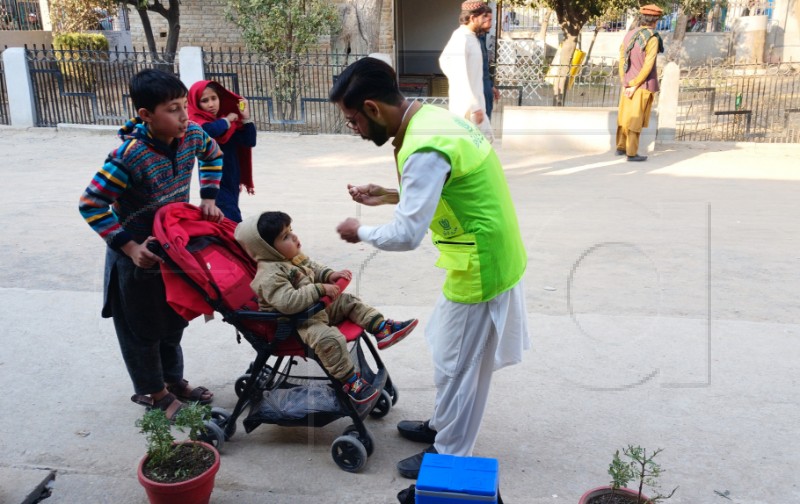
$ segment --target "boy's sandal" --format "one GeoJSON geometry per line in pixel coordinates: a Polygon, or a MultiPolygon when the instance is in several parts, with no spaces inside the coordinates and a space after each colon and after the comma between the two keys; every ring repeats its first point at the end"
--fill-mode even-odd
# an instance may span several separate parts
{"type": "Polygon", "coordinates": [[[153,401],[152,396],[135,394],[131,398],[132,402],[145,406],[148,410],[153,409],[159,409],[164,411],[168,420],[172,421],[179,410],[186,405],[173,394],[168,392],[164,397],[157,401],[153,401]]]}
{"type": "Polygon", "coordinates": [[[198,386],[190,390],[188,389],[189,385],[187,380],[184,379],[180,382],[171,384],[167,384],[167,390],[183,402],[197,402],[204,405],[213,402],[213,394],[206,387],[198,386]]]}

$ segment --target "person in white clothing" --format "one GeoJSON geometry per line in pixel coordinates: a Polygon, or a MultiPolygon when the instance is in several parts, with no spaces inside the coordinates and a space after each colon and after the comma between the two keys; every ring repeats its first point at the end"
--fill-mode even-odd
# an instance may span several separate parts
{"type": "Polygon", "coordinates": [[[439,59],[440,67],[448,79],[449,93],[449,111],[474,123],[489,141],[493,142],[494,138],[485,102],[483,75],[483,54],[477,34],[482,32],[486,24],[491,23],[492,9],[482,1],[467,1],[461,4],[460,25],[452,34],[439,59]]]}
{"type": "Polygon", "coordinates": [[[436,394],[433,414],[429,421],[402,421],[397,425],[402,437],[432,444],[425,450],[396,464],[401,476],[416,479],[425,452],[471,457],[487,401],[492,374],[496,370],[521,361],[523,351],[530,347],[522,279],[527,260],[507,182],[494,149],[471,123],[442,109],[405,99],[399,90],[396,74],[388,64],[373,58],[364,58],[350,65],[340,75],[328,98],[342,110],[348,126],[380,147],[392,137],[401,191],[372,184],[347,186],[350,196],[357,202],[369,206],[397,204],[392,221],[377,226],[363,225],[353,217],[345,220],[336,228],[342,239],[352,243],[365,242],[381,250],[406,251],[417,248],[430,227],[434,243],[441,253],[437,265],[447,270],[443,292],[425,329],[434,362],[436,394]]]}

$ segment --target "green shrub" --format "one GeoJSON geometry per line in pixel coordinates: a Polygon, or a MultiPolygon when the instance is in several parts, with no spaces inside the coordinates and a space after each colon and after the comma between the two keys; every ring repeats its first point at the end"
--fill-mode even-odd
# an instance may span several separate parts
{"type": "Polygon", "coordinates": [[[103,34],[72,33],[65,33],[54,36],[53,43],[56,58],[60,71],[65,77],[76,80],[83,87],[87,90],[92,90],[96,82],[96,78],[94,74],[94,65],[108,60],[109,43],[103,34]]]}

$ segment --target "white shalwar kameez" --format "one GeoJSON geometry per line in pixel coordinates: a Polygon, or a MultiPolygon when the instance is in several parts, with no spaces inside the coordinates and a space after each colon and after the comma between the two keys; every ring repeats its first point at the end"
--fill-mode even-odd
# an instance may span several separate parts
{"type": "Polygon", "coordinates": [[[486,108],[483,84],[483,57],[480,44],[476,34],[465,25],[460,25],[452,34],[439,59],[440,67],[448,79],[449,93],[448,104],[451,112],[474,123],[489,141],[493,142],[494,138],[490,121],[486,113],[486,108]],[[480,109],[484,112],[483,122],[475,123],[474,113],[480,109]]]}
{"type": "MultiPolygon", "coordinates": [[[[521,280],[514,287],[486,302],[473,304],[455,303],[441,295],[426,327],[426,338],[430,346],[435,367],[434,374],[436,393],[434,411],[429,427],[438,431],[434,446],[439,453],[462,456],[471,456],[478,434],[487,399],[493,371],[521,361],[523,351],[530,347],[523,284],[521,280]]],[[[399,251],[415,249],[421,242],[433,217],[445,182],[450,171],[449,161],[435,150],[412,154],[406,161],[400,182],[402,194],[391,222],[380,226],[361,225],[358,230],[359,239],[383,250],[399,251]]]]}

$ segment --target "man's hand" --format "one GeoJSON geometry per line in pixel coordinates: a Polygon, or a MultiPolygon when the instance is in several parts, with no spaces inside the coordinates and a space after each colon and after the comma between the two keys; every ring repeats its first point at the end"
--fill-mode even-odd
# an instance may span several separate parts
{"type": "Polygon", "coordinates": [[[342,271],[337,271],[333,273],[329,276],[329,281],[333,283],[340,279],[344,279],[348,281],[352,280],[352,272],[349,270],[340,270],[342,271]]]}
{"type": "Polygon", "coordinates": [[[384,204],[396,204],[399,200],[399,196],[396,190],[389,190],[375,184],[369,184],[357,186],[348,184],[348,191],[352,199],[357,202],[369,206],[376,206],[384,204]]]}
{"type": "Polygon", "coordinates": [[[495,101],[500,99],[501,96],[499,90],[495,87],[493,85],[492,90],[493,97],[495,101]]]}
{"type": "Polygon", "coordinates": [[[485,116],[485,114],[483,110],[478,110],[472,113],[472,122],[477,125],[483,123],[485,116]]]}
{"type": "Polygon", "coordinates": [[[149,236],[143,243],[139,244],[132,240],[121,247],[121,250],[130,257],[135,265],[141,268],[148,269],[162,262],[162,259],[157,255],[147,249],[147,243],[157,240],[153,236],[149,236]]]}
{"type": "Polygon", "coordinates": [[[625,96],[631,100],[633,96],[637,88],[638,87],[630,86],[629,87],[625,87],[624,92],[625,96]]]}
{"type": "Polygon", "coordinates": [[[202,199],[199,206],[202,212],[202,217],[206,220],[214,222],[221,222],[225,216],[220,209],[216,205],[215,200],[211,199],[202,199]]]}
{"type": "Polygon", "coordinates": [[[323,288],[325,292],[325,296],[328,296],[332,300],[339,296],[341,290],[338,285],[332,284],[323,284],[323,288]]]}
{"type": "Polygon", "coordinates": [[[360,240],[358,236],[358,229],[360,225],[359,221],[353,218],[349,218],[344,221],[338,225],[336,229],[342,239],[348,242],[353,243],[358,243],[360,240]]]}

